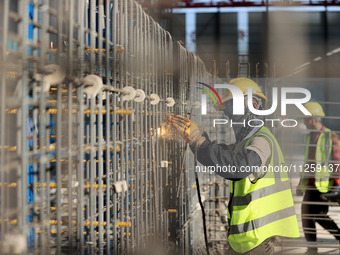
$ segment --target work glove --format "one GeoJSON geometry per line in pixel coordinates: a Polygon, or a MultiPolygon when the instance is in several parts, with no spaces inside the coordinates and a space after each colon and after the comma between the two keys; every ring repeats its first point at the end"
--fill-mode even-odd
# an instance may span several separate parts
{"type": "Polygon", "coordinates": [[[331,202],[336,202],[340,204],[340,191],[333,191],[331,192],[325,193],[319,196],[323,199],[323,200],[331,202]]]}
{"type": "Polygon", "coordinates": [[[197,150],[206,139],[203,135],[202,137],[202,132],[200,128],[196,122],[188,119],[188,118],[178,115],[175,116],[171,114],[167,116],[168,121],[169,121],[171,126],[178,131],[181,136],[188,142],[190,146],[194,147],[197,150]]]}

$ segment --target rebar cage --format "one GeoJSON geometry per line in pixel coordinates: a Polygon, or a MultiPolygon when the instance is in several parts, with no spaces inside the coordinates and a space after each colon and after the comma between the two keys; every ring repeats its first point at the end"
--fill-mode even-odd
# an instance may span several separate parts
{"type": "Polygon", "coordinates": [[[151,242],[164,249],[175,246],[174,250],[181,253],[190,252],[192,248],[190,238],[193,223],[189,223],[190,211],[196,210],[196,202],[186,191],[194,192],[194,178],[187,173],[188,159],[185,164],[181,162],[184,144],[169,138],[164,132],[163,123],[168,113],[186,114],[191,108],[190,87],[198,81],[213,83],[213,78],[207,71],[202,61],[178,43],[149,16],[143,10],[137,2],[130,0],[91,0],[87,1],[55,0],[5,0],[0,2],[1,82],[0,170],[1,178],[1,253],[6,254],[60,254],[64,253],[95,254],[113,254],[134,253],[148,248],[151,242]],[[180,179],[180,167],[185,168],[180,179]],[[177,193],[178,185],[184,188],[177,193]],[[181,228],[183,235],[177,232],[181,228]]]}
{"type": "MultiPolygon", "coordinates": [[[[186,49],[148,15],[138,3],[132,0],[93,0],[83,1],[61,0],[1,0],[0,5],[0,76],[0,254],[133,254],[145,251],[149,254],[205,254],[201,212],[198,205],[192,153],[170,128],[165,120],[168,113],[190,116],[204,127],[212,140],[229,144],[233,141],[231,128],[219,127],[210,130],[212,119],[220,116],[208,108],[209,115],[199,115],[201,98],[195,87],[200,81],[211,85],[221,83],[220,79],[209,73],[201,59],[186,49]]],[[[208,236],[211,252],[224,252],[226,244],[226,203],[228,199],[228,186],[225,180],[213,175],[200,175],[201,189],[208,227],[208,236]]],[[[283,146],[286,163],[300,164],[304,160],[301,152],[305,146],[301,130],[296,133],[274,127],[274,133],[283,146]]],[[[281,249],[309,244],[300,239],[293,243],[286,241],[281,242],[281,249]]],[[[334,217],[339,209],[334,207],[330,210],[334,217]]],[[[297,207],[301,206],[301,199],[295,197],[297,207]]],[[[296,177],[292,181],[294,189],[298,181],[296,177]]],[[[267,90],[274,82],[265,83],[267,90]]],[[[336,107],[337,102],[325,102],[336,107]]],[[[298,219],[310,216],[298,214],[298,219]]],[[[332,120],[340,117],[326,116],[332,120]]]]}

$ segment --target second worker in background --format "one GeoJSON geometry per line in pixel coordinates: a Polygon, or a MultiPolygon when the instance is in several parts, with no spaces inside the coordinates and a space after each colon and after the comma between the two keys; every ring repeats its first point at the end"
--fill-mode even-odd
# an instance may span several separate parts
{"type": "MultiPolygon", "coordinates": [[[[303,229],[306,240],[312,242],[316,242],[317,238],[316,227],[316,221],[325,229],[331,233],[338,240],[340,240],[340,229],[332,219],[327,215],[329,207],[321,195],[332,191],[332,187],[339,187],[340,181],[337,171],[340,161],[340,151],[338,137],[329,129],[322,124],[321,119],[325,114],[320,104],[315,102],[310,102],[305,104],[305,108],[313,115],[304,120],[307,129],[311,131],[306,137],[305,166],[308,166],[308,170],[300,181],[297,191],[298,194],[304,192],[303,202],[301,208],[303,229]]],[[[316,247],[312,247],[307,250],[306,254],[311,255],[318,254],[316,247]]]]}

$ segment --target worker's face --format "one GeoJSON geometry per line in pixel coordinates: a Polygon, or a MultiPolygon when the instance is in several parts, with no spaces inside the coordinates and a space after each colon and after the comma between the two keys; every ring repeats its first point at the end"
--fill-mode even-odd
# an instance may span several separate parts
{"type": "Polygon", "coordinates": [[[316,120],[315,118],[305,118],[304,123],[306,125],[307,129],[314,129],[316,120]]]}

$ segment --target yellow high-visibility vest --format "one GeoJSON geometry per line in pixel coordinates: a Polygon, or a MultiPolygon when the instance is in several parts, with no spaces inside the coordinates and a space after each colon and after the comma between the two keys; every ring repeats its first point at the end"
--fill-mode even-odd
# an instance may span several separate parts
{"type": "Polygon", "coordinates": [[[283,172],[284,158],[279,145],[272,133],[265,127],[263,127],[247,141],[244,146],[245,147],[256,137],[260,136],[265,138],[270,144],[271,150],[270,162],[267,166],[267,171],[264,176],[256,181],[255,183],[251,182],[249,178],[245,178],[239,181],[231,181],[231,199],[228,212],[229,222],[228,241],[233,250],[242,254],[255,248],[268,238],[276,236],[299,238],[300,236],[289,180],[287,172],[283,172]]]}
{"type": "MultiPolygon", "coordinates": [[[[315,165],[314,169],[308,169],[309,172],[303,173],[301,184],[301,190],[304,192],[309,181],[312,175],[314,175],[315,181],[315,185],[320,193],[325,193],[329,191],[330,186],[332,186],[333,180],[330,178],[332,170],[330,166],[329,168],[328,162],[331,156],[332,146],[332,134],[330,129],[327,128],[319,135],[316,146],[315,157],[315,165]]],[[[309,164],[308,159],[309,150],[310,142],[310,135],[307,135],[305,141],[306,145],[305,156],[305,164],[309,164]]]]}

